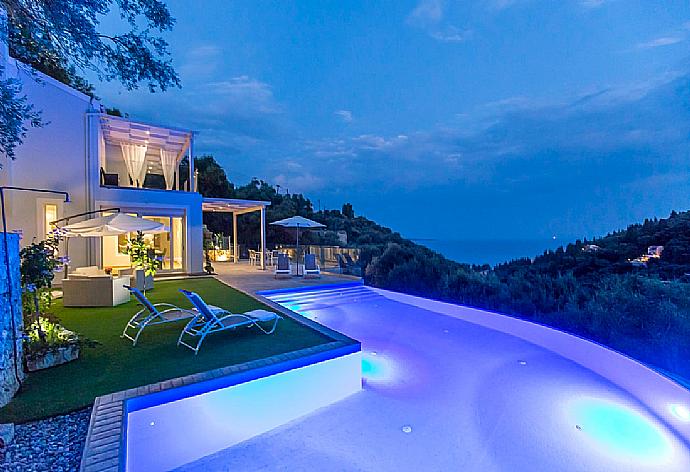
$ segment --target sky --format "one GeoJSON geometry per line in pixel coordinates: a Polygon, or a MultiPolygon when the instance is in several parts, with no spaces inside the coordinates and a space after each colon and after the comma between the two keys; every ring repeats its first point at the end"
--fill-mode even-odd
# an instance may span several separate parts
{"type": "Polygon", "coordinates": [[[597,236],[642,220],[690,207],[690,2],[669,0],[537,0],[249,1],[207,0],[200,2],[169,0],[168,5],[178,22],[167,38],[183,88],[151,95],[145,88],[131,93],[116,83],[96,84],[104,105],[119,107],[131,117],[198,131],[195,152],[212,154],[224,167],[231,181],[242,184],[256,177],[309,197],[317,207],[338,208],[345,202],[353,203],[355,211],[410,237],[448,239],[564,239],[597,236]]]}

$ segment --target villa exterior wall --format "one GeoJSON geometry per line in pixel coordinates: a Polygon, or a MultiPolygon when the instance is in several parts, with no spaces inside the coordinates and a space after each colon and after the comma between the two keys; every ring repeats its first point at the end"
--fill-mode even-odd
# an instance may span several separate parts
{"type": "MultiPolygon", "coordinates": [[[[203,273],[203,243],[201,195],[197,193],[131,188],[106,188],[100,186],[100,170],[104,151],[108,150],[114,155],[120,155],[118,146],[103,146],[101,134],[99,104],[94,104],[89,97],[41,73],[38,81],[12,58],[5,64],[8,74],[22,81],[23,91],[36,109],[41,111],[45,126],[29,129],[23,144],[17,148],[16,160],[11,161],[4,157],[0,157],[0,185],[35,188],[69,192],[70,203],[64,203],[64,196],[8,190],[6,194],[6,207],[8,230],[21,233],[21,247],[45,237],[46,225],[43,207],[47,204],[57,205],[57,219],[106,207],[131,208],[159,208],[162,215],[183,212],[185,219],[185,270],[189,273],[203,273]]],[[[100,265],[102,245],[98,238],[69,238],[70,267],[100,265]]],[[[110,161],[108,170],[120,173],[123,183],[127,174],[124,163],[110,161]]],[[[65,253],[65,242],[60,252],[65,253]]]]}
{"type": "MultiPolygon", "coordinates": [[[[30,128],[22,145],[17,148],[16,160],[10,161],[3,157],[1,162],[3,167],[0,171],[0,185],[7,185],[63,191],[69,192],[71,202],[64,204],[64,198],[58,195],[31,193],[22,191],[6,191],[6,206],[8,229],[22,233],[21,246],[29,244],[35,239],[43,239],[42,205],[53,202],[57,207],[59,217],[85,211],[88,205],[88,189],[85,185],[86,163],[88,158],[85,135],[86,114],[90,105],[88,97],[46,76],[40,76],[40,81],[35,80],[29,73],[12,60],[6,65],[8,74],[22,81],[23,91],[41,114],[45,126],[38,128],[30,128]]],[[[74,255],[74,264],[85,265],[86,246],[85,241],[70,241],[70,253],[74,255]]]]}
{"type": "MultiPolygon", "coordinates": [[[[23,328],[21,298],[19,266],[19,237],[15,234],[7,234],[9,254],[10,280],[8,280],[5,264],[6,259],[3,239],[4,233],[0,233],[0,284],[0,407],[7,404],[19,387],[14,370],[14,354],[13,343],[16,338],[17,359],[22,359],[22,350],[21,333],[23,328]],[[14,328],[15,336],[11,335],[14,328]],[[14,324],[12,320],[12,314],[14,318],[14,324]]],[[[23,370],[21,360],[19,366],[19,376],[23,379],[23,370]]]]}

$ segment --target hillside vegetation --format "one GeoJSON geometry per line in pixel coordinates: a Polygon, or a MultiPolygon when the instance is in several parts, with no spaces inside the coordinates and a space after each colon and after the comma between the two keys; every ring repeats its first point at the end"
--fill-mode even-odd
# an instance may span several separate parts
{"type": "MultiPolygon", "coordinates": [[[[236,187],[228,182],[222,168],[209,156],[197,160],[196,166],[200,171],[200,191],[208,196],[272,201],[267,214],[268,222],[294,215],[301,215],[323,223],[331,232],[322,237],[306,234],[305,242],[335,244],[335,231],[344,230],[348,233],[348,245],[361,249],[360,263],[367,284],[378,287],[500,312],[567,331],[606,345],[649,364],[686,378],[690,378],[690,287],[687,282],[690,272],[690,212],[672,213],[669,218],[648,220],[594,240],[578,241],[531,259],[517,259],[493,267],[463,264],[448,260],[440,254],[404,238],[397,233],[355,213],[351,205],[345,204],[341,210],[314,211],[311,201],[303,196],[281,194],[265,182],[256,179],[244,186],[236,187]],[[664,246],[661,258],[649,260],[646,266],[635,266],[628,261],[647,253],[647,247],[656,245],[664,246]]],[[[240,242],[258,246],[258,217],[246,214],[240,224],[240,242]]],[[[207,215],[205,221],[212,230],[229,234],[230,222],[221,215],[207,215]]],[[[273,243],[293,243],[294,233],[269,226],[269,240],[273,243]]]]}

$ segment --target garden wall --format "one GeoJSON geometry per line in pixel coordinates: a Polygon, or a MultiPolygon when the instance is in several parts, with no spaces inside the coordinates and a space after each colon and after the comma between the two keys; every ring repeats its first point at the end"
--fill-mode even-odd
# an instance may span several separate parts
{"type": "Polygon", "coordinates": [[[19,387],[16,377],[14,366],[14,359],[13,341],[15,337],[12,333],[13,325],[16,331],[16,344],[19,362],[19,373],[20,379],[24,376],[21,359],[22,359],[21,351],[22,347],[21,336],[23,324],[22,319],[21,290],[20,284],[19,234],[8,233],[7,238],[9,253],[10,278],[8,282],[5,248],[3,239],[5,234],[0,231],[0,407],[7,404],[19,387]],[[12,314],[14,314],[14,324],[12,320],[12,314]]]}

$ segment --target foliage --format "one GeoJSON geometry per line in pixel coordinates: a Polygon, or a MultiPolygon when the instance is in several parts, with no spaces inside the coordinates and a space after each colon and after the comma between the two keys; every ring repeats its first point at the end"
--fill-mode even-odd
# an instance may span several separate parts
{"type": "MultiPolygon", "coordinates": [[[[2,153],[10,159],[14,159],[16,155],[16,148],[22,144],[28,130],[27,125],[33,127],[38,127],[42,124],[39,112],[35,110],[32,104],[28,103],[26,96],[21,93],[21,84],[18,80],[9,78],[0,80],[0,153],[2,153]]],[[[4,72],[4,67],[0,67],[0,77],[4,72]]]]}
{"type": "Polygon", "coordinates": [[[24,354],[28,356],[33,356],[54,348],[64,347],[78,342],[79,338],[76,334],[64,328],[57,322],[48,318],[41,316],[38,321],[34,321],[25,327],[26,336],[24,344],[24,354]],[[44,333],[44,339],[39,334],[40,332],[44,333]]]}
{"type": "Polygon", "coordinates": [[[44,74],[57,80],[95,99],[94,86],[78,74],[74,65],[68,65],[65,58],[49,52],[42,53],[38,50],[39,44],[32,40],[24,29],[10,27],[8,32],[9,48],[10,55],[44,74]]]}
{"type": "Polygon", "coordinates": [[[135,267],[144,270],[146,276],[154,276],[157,271],[161,268],[162,264],[161,258],[156,255],[155,250],[146,241],[142,232],[137,232],[136,236],[128,241],[125,251],[130,257],[131,261],[135,267]]]}
{"type": "Polygon", "coordinates": [[[212,240],[204,240],[204,251],[205,261],[204,270],[207,274],[211,275],[215,273],[212,263],[210,255],[210,250],[214,249],[214,245],[212,240]]]}
{"type": "MultiPolygon", "coordinates": [[[[150,91],[165,90],[171,86],[179,86],[180,82],[169,57],[168,46],[161,34],[172,29],[175,22],[162,0],[66,0],[55,2],[38,2],[27,0],[1,0],[0,6],[7,15],[0,23],[0,29],[7,34],[8,46],[14,56],[30,66],[93,96],[93,88],[80,74],[89,71],[94,71],[100,80],[117,80],[130,90],[146,83],[150,91]],[[121,21],[118,27],[121,31],[107,34],[101,30],[101,19],[117,10],[121,21]]],[[[27,131],[24,122],[36,127],[42,124],[40,115],[21,92],[21,84],[14,79],[0,80],[0,152],[14,160],[17,146],[21,145],[27,131]]]]}
{"type": "Polygon", "coordinates": [[[48,288],[52,287],[52,281],[55,271],[60,270],[64,262],[64,258],[57,257],[59,244],[62,239],[60,232],[56,230],[50,233],[46,240],[32,243],[21,249],[20,254],[21,263],[20,264],[21,284],[27,290],[33,292],[37,289],[48,288]]]}

